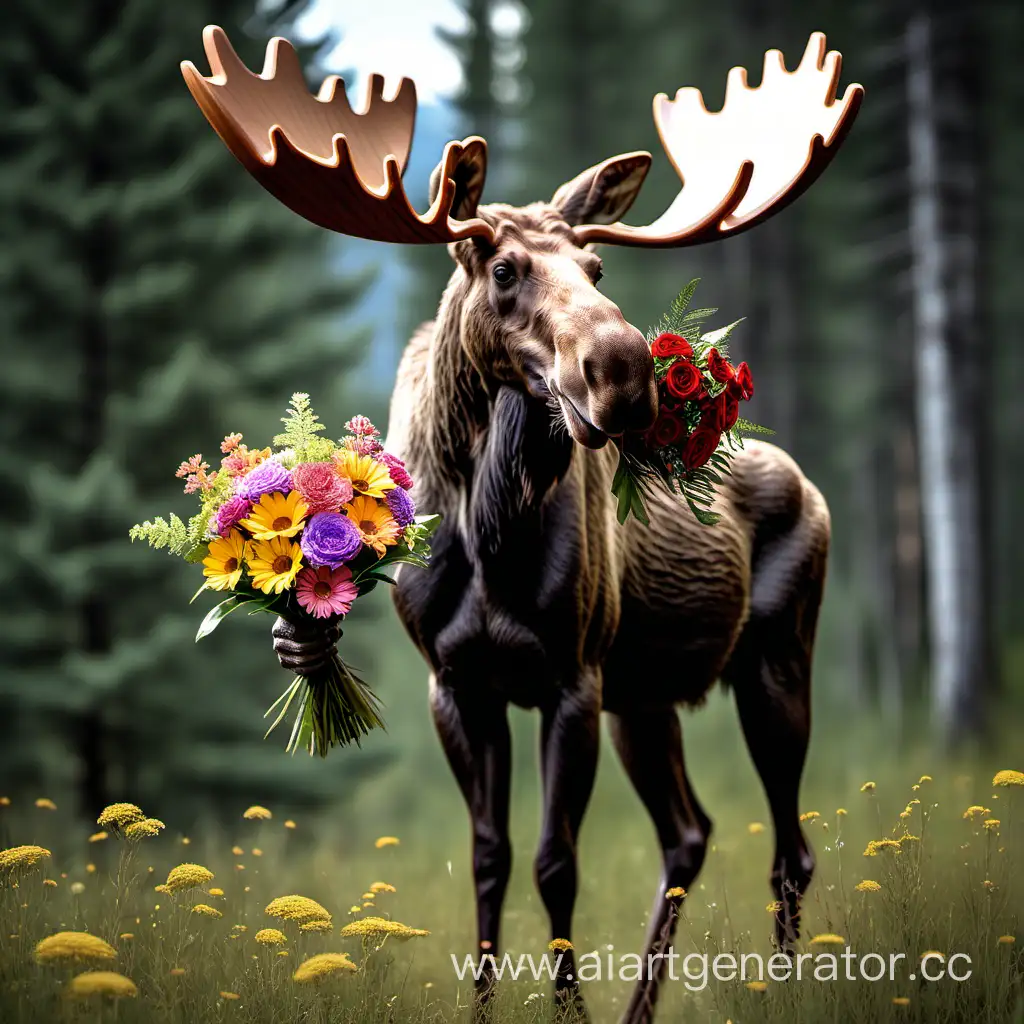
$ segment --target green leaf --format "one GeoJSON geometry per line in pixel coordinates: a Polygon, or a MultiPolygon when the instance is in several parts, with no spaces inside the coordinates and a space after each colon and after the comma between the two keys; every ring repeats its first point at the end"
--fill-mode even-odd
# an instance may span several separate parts
{"type": "Polygon", "coordinates": [[[747,433],[768,436],[774,435],[775,431],[767,427],[739,417],[733,429],[747,433]]]}
{"type": "Polygon", "coordinates": [[[245,594],[234,594],[215,606],[206,614],[199,627],[196,637],[196,642],[213,632],[224,618],[232,612],[253,599],[245,594]]]}
{"type": "Polygon", "coordinates": [[[688,496],[687,501],[692,513],[701,525],[710,526],[716,525],[721,519],[721,515],[698,507],[688,496]]]}

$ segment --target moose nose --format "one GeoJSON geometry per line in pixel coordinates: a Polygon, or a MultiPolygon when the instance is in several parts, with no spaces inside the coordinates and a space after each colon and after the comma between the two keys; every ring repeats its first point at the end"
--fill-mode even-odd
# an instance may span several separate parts
{"type": "Polygon", "coordinates": [[[639,330],[623,320],[612,337],[608,331],[601,334],[581,357],[580,369],[588,390],[591,421],[604,433],[614,435],[647,429],[657,416],[657,398],[653,362],[647,342],[639,330]]]}

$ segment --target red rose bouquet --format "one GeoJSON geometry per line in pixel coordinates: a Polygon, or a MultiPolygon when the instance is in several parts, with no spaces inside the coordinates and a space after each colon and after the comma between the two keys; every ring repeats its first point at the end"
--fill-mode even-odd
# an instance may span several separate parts
{"type": "Polygon", "coordinates": [[[658,385],[659,409],[657,419],[638,444],[634,438],[620,443],[620,460],[611,489],[618,499],[617,517],[621,524],[631,513],[646,525],[648,521],[643,492],[657,479],[684,497],[695,517],[704,525],[713,525],[720,517],[711,510],[716,486],[729,471],[729,461],[743,445],[741,432],[772,433],[739,417],[739,403],[753,397],[754,385],[751,372],[745,361],[734,367],[728,360],[728,339],[739,320],[717,330],[702,333],[703,322],[716,313],[717,309],[688,309],[699,280],[687,284],[657,328],[648,332],[658,385]]]}

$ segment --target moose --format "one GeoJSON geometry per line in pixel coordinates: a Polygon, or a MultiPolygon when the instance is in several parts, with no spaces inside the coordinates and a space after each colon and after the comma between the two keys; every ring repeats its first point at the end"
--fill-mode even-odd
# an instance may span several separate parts
{"type": "MultiPolygon", "coordinates": [[[[654,98],[654,115],[662,143],[684,186],[665,213],[646,227],[622,224],[651,166],[650,153],[632,152],[605,160],[557,188],[550,200],[521,207],[482,203],[487,145],[479,136],[448,144],[432,177],[428,213],[415,213],[401,184],[416,116],[415,87],[407,78],[387,101],[380,76],[371,77],[365,111],[354,113],[336,75],[311,96],[292,46],[272,39],[262,75],[247,70],[218,27],[203,33],[212,77],[183,62],[183,74],[199,106],[236,157],[278,199],[317,225],[350,235],[395,242],[445,244],[455,265],[435,318],[413,334],[397,371],[386,446],[410,467],[419,506],[443,514],[429,568],[402,567],[394,594],[400,618],[429,667],[432,718],[471,817],[479,951],[485,959],[499,954],[501,912],[509,876],[510,704],[540,710],[544,816],[534,872],[553,938],[570,940],[578,877],[577,839],[595,779],[601,712],[607,714],[614,746],[655,827],[663,862],[649,925],[644,971],[624,1016],[629,1024],[651,1021],[680,905],[702,866],[712,827],[688,780],[677,707],[698,704],[718,679],[731,686],[748,748],[767,795],[776,837],[770,879],[778,904],[774,925],[777,945],[788,951],[800,933],[800,904],[815,863],[798,821],[798,791],[809,738],[811,664],[830,539],[830,517],[824,498],[787,454],[768,443],[748,442],[717,492],[715,527],[700,526],[680,498],[662,488],[649,498],[650,524],[617,523],[611,487],[617,446],[649,429],[659,410],[648,341],[598,286],[603,270],[596,243],[664,247],[709,243],[751,228],[795,199],[823,170],[848,132],[864,92],[855,84],[837,100],[841,58],[814,32],[795,72],[777,50],[766,52],[761,86],[749,87],[743,67],[731,70],[723,110],[709,114],[696,88],[654,98]]],[[[321,664],[338,638],[337,627],[306,633],[280,619],[273,629],[274,649],[285,668],[305,674],[321,664]]],[[[573,956],[570,950],[560,960],[555,994],[583,1011],[573,956]]],[[[494,984],[494,959],[478,980],[477,1010],[483,1013],[494,984]]]]}

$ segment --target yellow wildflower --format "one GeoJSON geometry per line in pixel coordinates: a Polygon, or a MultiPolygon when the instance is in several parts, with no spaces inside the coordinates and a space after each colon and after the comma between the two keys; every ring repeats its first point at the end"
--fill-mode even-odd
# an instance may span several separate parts
{"type": "Polygon", "coordinates": [[[876,788],[876,783],[872,781],[866,781],[860,788],[860,792],[873,792],[876,788]]]}
{"type": "Polygon", "coordinates": [[[284,827],[288,829],[296,829],[296,824],[292,819],[288,819],[284,821],[284,827]]]}
{"type": "Polygon", "coordinates": [[[131,940],[135,938],[134,933],[128,932],[124,932],[119,935],[119,938],[123,940],[131,940]]]}
{"type": "Polygon", "coordinates": [[[762,993],[766,991],[767,987],[767,983],[760,980],[753,980],[745,983],[745,987],[751,991],[762,993]]]}
{"type": "Polygon", "coordinates": [[[86,866],[87,873],[92,874],[97,871],[96,865],[93,863],[88,863],[86,866]]]}
{"type": "Polygon", "coordinates": [[[927,958],[937,958],[945,961],[945,954],[937,950],[927,950],[923,953],[922,953],[920,958],[922,961],[927,958]]]}
{"type": "Polygon", "coordinates": [[[102,828],[117,830],[146,817],[140,807],[134,804],[121,802],[109,805],[102,811],[97,820],[97,824],[102,828]]]}
{"type": "Polygon", "coordinates": [[[783,908],[783,903],[777,899],[768,903],[765,908],[768,913],[775,914],[780,912],[783,908]]]}
{"type": "Polygon", "coordinates": [[[125,828],[124,833],[126,838],[133,841],[139,841],[145,838],[157,836],[165,827],[164,823],[158,819],[152,818],[144,818],[143,820],[132,823],[125,828]]]}
{"type": "Polygon", "coordinates": [[[11,799],[7,796],[0,796],[0,806],[11,806],[11,799]]]}
{"type": "Polygon", "coordinates": [[[901,852],[900,841],[889,839],[882,839],[878,840],[870,840],[864,852],[863,856],[876,856],[879,850],[888,849],[892,849],[897,853],[901,852]]]}
{"type": "Polygon", "coordinates": [[[757,835],[763,833],[765,830],[765,825],[760,822],[753,822],[747,825],[748,833],[751,835],[757,835]]]}
{"type": "Polygon", "coordinates": [[[241,998],[239,994],[232,991],[222,990],[218,993],[220,997],[228,1001],[235,1001],[241,998]]]}
{"type": "Polygon", "coordinates": [[[376,894],[371,891],[367,891],[362,894],[361,898],[364,900],[372,900],[376,894]]]}
{"type": "Polygon", "coordinates": [[[898,1006],[908,1006],[910,1003],[910,999],[907,997],[892,997],[892,1004],[898,1006]]]}
{"type": "Polygon", "coordinates": [[[365,901],[362,905],[363,909],[371,908],[375,907],[375,903],[372,901],[365,901]]]}
{"type": "Polygon", "coordinates": [[[376,895],[383,892],[393,893],[397,891],[394,885],[380,881],[375,881],[369,887],[369,891],[376,895]]]}
{"type": "Polygon", "coordinates": [[[108,831],[102,830],[90,835],[87,841],[91,843],[107,840],[108,836],[108,831]]]}
{"type": "Polygon", "coordinates": [[[549,952],[563,952],[573,950],[573,944],[569,940],[561,938],[557,938],[550,941],[548,945],[549,952]]]}
{"type": "Polygon", "coordinates": [[[85,890],[85,884],[79,881],[74,881],[69,887],[70,892],[74,895],[81,895],[85,890]]]}
{"type": "Polygon", "coordinates": [[[279,951],[275,954],[279,957],[286,957],[290,955],[288,951],[279,951]]]}
{"type": "Polygon", "coordinates": [[[965,810],[962,816],[965,820],[973,820],[974,817],[990,815],[991,810],[980,805],[972,805],[965,810]]]}
{"type": "Polygon", "coordinates": [[[41,940],[35,947],[35,955],[37,960],[42,963],[64,960],[112,960],[116,958],[116,952],[114,948],[98,936],[84,932],[67,931],[56,933],[41,940]]]}
{"type": "Polygon", "coordinates": [[[166,884],[172,893],[201,887],[209,883],[214,878],[214,874],[202,865],[191,863],[183,863],[172,869],[167,878],[166,884]]]}
{"type": "Polygon", "coordinates": [[[361,905],[352,905],[349,909],[349,914],[355,914],[362,913],[362,909],[363,909],[361,905]]]}
{"type": "Polygon", "coordinates": [[[682,887],[676,886],[668,889],[665,893],[665,899],[681,898],[686,896],[686,890],[682,887]]]}
{"type": "Polygon", "coordinates": [[[361,455],[349,449],[343,449],[334,455],[337,472],[350,480],[355,493],[373,498],[383,498],[386,491],[392,489],[397,485],[391,479],[389,469],[368,455],[361,455]]]}
{"type": "Polygon", "coordinates": [[[257,857],[261,857],[263,852],[262,849],[254,847],[251,852],[252,856],[257,857]]]}
{"type": "Polygon", "coordinates": [[[264,909],[266,914],[288,920],[304,921],[312,919],[318,919],[331,920],[331,914],[321,905],[313,899],[299,895],[289,895],[276,898],[264,909]]]}
{"type": "Polygon", "coordinates": [[[983,828],[990,831],[994,831],[999,827],[1001,823],[1000,819],[990,818],[982,823],[983,828]]]}
{"type": "Polygon", "coordinates": [[[844,945],[846,940],[840,935],[833,933],[825,933],[814,936],[810,941],[811,945],[844,945]]]}
{"type": "Polygon", "coordinates": [[[172,892],[171,888],[165,884],[159,884],[154,887],[154,891],[164,894],[168,894],[172,892]]]}
{"type": "Polygon", "coordinates": [[[212,887],[207,890],[208,895],[216,897],[223,897],[225,894],[223,889],[218,887],[212,887]]]}
{"type": "Polygon", "coordinates": [[[848,812],[845,808],[839,808],[835,811],[837,816],[846,816],[848,812]]]}
{"type": "Polygon", "coordinates": [[[57,811],[57,806],[51,799],[45,798],[37,798],[34,803],[36,808],[53,811],[57,811]]]}
{"type": "Polygon", "coordinates": [[[1000,770],[994,777],[992,782],[993,786],[1003,787],[1012,786],[1024,786],[1024,773],[1013,770],[1000,770]]]}
{"type": "Polygon", "coordinates": [[[997,887],[993,881],[987,879],[982,882],[983,887],[990,891],[994,891],[997,887]]]}
{"type": "Polygon", "coordinates": [[[1015,936],[1007,934],[1000,936],[997,940],[997,944],[1011,945],[1015,943],[1015,936]]]}
{"type": "Polygon", "coordinates": [[[248,926],[243,924],[235,924],[231,927],[240,932],[245,932],[248,930],[248,926]]]}
{"type": "Polygon", "coordinates": [[[300,925],[299,930],[303,932],[317,932],[324,933],[330,931],[333,927],[332,922],[328,919],[324,919],[320,918],[311,920],[300,925]]]}
{"type": "Polygon", "coordinates": [[[342,928],[340,934],[344,937],[360,936],[365,937],[390,937],[400,940],[405,940],[417,937],[422,937],[430,934],[429,930],[412,928],[399,922],[371,916],[351,922],[342,928]]]}
{"type": "Polygon", "coordinates": [[[258,503],[253,507],[249,516],[241,521],[241,525],[250,531],[255,541],[268,541],[279,538],[293,538],[302,529],[309,510],[307,504],[299,492],[293,490],[286,495],[276,492],[263,494],[258,503]]]}
{"type": "Polygon", "coordinates": [[[865,879],[856,885],[855,889],[860,892],[877,892],[881,890],[882,886],[877,881],[865,879]]]}
{"type": "Polygon", "coordinates": [[[250,820],[268,820],[272,818],[272,812],[268,809],[259,805],[253,805],[243,812],[243,818],[250,820]]]}
{"type": "Polygon", "coordinates": [[[226,537],[218,536],[210,539],[207,556],[202,560],[206,588],[215,591],[233,590],[237,587],[242,575],[244,563],[249,553],[249,542],[239,530],[231,529],[226,537]]]}
{"type": "Polygon", "coordinates": [[[244,849],[237,845],[233,846],[231,851],[233,855],[237,857],[244,855],[244,849]]]}
{"type": "Polygon", "coordinates": [[[380,849],[386,847],[399,845],[400,841],[397,837],[391,836],[381,836],[375,842],[375,848],[380,849]]]}
{"type": "Polygon", "coordinates": [[[323,981],[337,974],[348,972],[354,972],[358,969],[351,961],[347,953],[323,953],[311,957],[302,963],[293,974],[293,980],[302,983],[313,983],[323,981]]]}
{"type": "Polygon", "coordinates": [[[204,903],[200,903],[193,906],[191,912],[199,915],[217,918],[223,917],[223,913],[217,909],[204,903]]]}
{"type": "Polygon", "coordinates": [[[52,855],[49,850],[37,845],[23,845],[0,851],[0,872],[12,873],[17,870],[34,866],[39,861],[52,855]]]}
{"type": "Polygon", "coordinates": [[[798,817],[801,822],[811,821],[820,817],[820,813],[816,811],[811,811],[803,813],[798,817]]]}
{"type": "Polygon", "coordinates": [[[909,842],[920,842],[920,837],[907,833],[900,837],[899,838],[898,843],[909,842]]]}
{"type": "Polygon", "coordinates": [[[287,939],[283,932],[275,928],[265,928],[258,931],[254,937],[255,941],[261,945],[270,946],[280,945],[286,943],[287,939]]]}
{"type": "Polygon", "coordinates": [[[49,887],[56,887],[58,884],[56,880],[48,878],[43,880],[43,885],[49,887]]]}
{"type": "Polygon", "coordinates": [[[919,780],[919,785],[924,783],[933,781],[930,775],[925,774],[921,776],[919,780]]]}
{"type": "Polygon", "coordinates": [[[74,977],[68,984],[67,989],[69,995],[76,997],[103,996],[115,998],[136,996],[138,993],[136,985],[128,978],[118,973],[110,971],[88,971],[74,977]]]}
{"type": "Polygon", "coordinates": [[[179,977],[186,974],[186,969],[181,967],[173,967],[169,973],[173,976],[179,977]]]}

